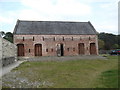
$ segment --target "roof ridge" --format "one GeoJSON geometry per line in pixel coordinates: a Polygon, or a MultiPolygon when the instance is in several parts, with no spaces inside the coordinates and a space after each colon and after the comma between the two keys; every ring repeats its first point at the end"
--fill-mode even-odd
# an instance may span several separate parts
{"type": "Polygon", "coordinates": [[[45,21],[33,20],[19,20],[21,23],[22,21],[25,22],[23,21],[28,22],[60,22],[63,23],[61,22],[66,23],[89,23],[87,22],[74,21],[45,21]]]}

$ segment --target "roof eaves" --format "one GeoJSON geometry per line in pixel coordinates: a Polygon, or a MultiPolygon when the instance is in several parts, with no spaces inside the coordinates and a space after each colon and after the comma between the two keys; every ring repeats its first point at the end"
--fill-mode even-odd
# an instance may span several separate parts
{"type": "Polygon", "coordinates": [[[94,34],[98,34],[98,33],[94,27],[91,23],[92,22],[88,21],[89,25],[94,29],[92,30],[96,33],[94,34]]]}
{"type": "Polygon", "coordinates": [[[16,25],[14,29],[13,34],[17,34],[16,33],[20,20],[18,18],[16,25]]]}

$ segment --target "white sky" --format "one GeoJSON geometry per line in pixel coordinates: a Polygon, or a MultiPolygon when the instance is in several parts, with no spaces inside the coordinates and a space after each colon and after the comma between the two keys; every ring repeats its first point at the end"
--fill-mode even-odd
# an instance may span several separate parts
{"type": "Polygon", "coordinates": [[[13,32],[17,19],[23,20],[27,20],[48,21],[71,21],[86,22],[90,21],[98,32],[104,32],[109,33],[118,34],[118,1],[116,0],[0,0],[0,31],[4,30],[2,31],[9,32],[7,31],[13,32]]]}

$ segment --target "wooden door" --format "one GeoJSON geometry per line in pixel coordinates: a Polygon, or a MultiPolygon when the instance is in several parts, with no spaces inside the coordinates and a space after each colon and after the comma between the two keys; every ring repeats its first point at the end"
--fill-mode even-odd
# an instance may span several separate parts
{"type": "Polygon", "coordinates": [[[42,56],[42,45],[40,44],[35,44],[35,56],[42,56]]]}
{"type": "Polygon", "coordinates": [[[17,44],[17,55],[20,56],[24,56],[24,44],[17,44]]]}
{"type": "Polygon", "coordinates": [[[92,55],[96,55],[97,54],[96,51],[96,47],[95,43],[90,43],[90,54],[92,55]]]}
{"type": "Polygon", "coordinates": [[[78,46],[78,53],[81,55],[83,55],[85,51],[84,47],[84,43],[79,43],[78,46]]]}

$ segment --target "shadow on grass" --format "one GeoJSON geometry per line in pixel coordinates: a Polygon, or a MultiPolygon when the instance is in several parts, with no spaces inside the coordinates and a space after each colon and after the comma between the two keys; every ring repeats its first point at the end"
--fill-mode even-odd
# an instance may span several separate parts
{"type": "Polygon", "coordinates": [[[109,88],[118,88],[118,70],[116,69],[112,69],[114,70],[110,70],[103,72],[102,72],[101,76],[100,81],[103,85],[104,87],[109,88]]]}

